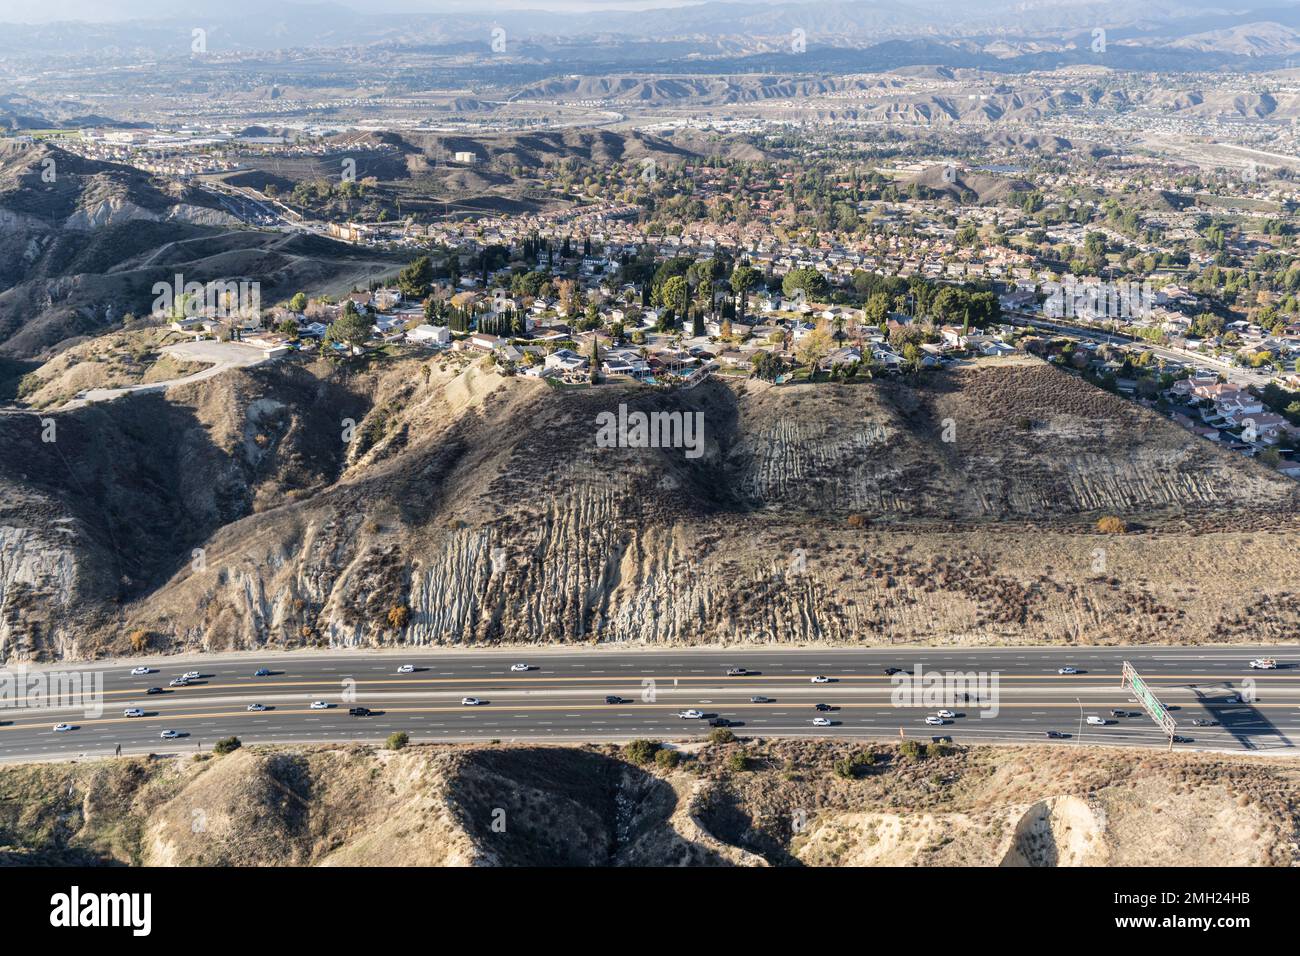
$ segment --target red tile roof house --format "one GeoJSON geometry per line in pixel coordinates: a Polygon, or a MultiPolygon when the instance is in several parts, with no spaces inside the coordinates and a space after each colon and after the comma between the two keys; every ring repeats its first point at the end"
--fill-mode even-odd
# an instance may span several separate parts
{"type": "Polygon", "coordinates": [[[1208,399],[1215,402],[1231,397],[1241,390],[1236,386],[1228,383],[1220,383],[1216,381],[1212,384],[1202,385],[1195,385],[1191,390],[1193,395],[1201,399],[1208,399]]]}

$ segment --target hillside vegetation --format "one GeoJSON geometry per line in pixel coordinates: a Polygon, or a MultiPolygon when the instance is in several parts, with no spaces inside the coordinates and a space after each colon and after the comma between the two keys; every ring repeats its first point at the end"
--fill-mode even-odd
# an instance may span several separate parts
{"type": "Polygon", "coordinates": [[[429,360],[379,358],[364,370],[282,362],[56,416],[59,441],[45,444],[35,416],[0,416],[0,438],[12,452],[0,464],[0,658],[44,658],[126,652],[130,632],[144,632],[151,650],[345,645],[570,642],[885,644],[889,642],[1062,644],[1289,640],[1300,626],[1297,483],[1191,436],[1154,414],[1033,360],[982,364],[928,379],[782,387],[711,380],[692,390],[665,393],[620,386],[560,391],[534,379],[504,377],[464,355],[429,360]],[[697,459],[678,449],[596,448],[596,417],[619,407],[702,414],[705,444],[697,459]]]}
{"type": "Polygon", "coordinates": [[[940,748],[834,742],[746,740],[681,747],[673,759],[634,764],[615,747],[415,746],[396,752],[367,746],[245,747],[230,754],[0,767],[0,864],[289,865],[584,866],[776,865],[961,866],[1293,865],[1299,855],[1295,796],[1300,770],[1295,761],[1073,748],[940,748]]]}

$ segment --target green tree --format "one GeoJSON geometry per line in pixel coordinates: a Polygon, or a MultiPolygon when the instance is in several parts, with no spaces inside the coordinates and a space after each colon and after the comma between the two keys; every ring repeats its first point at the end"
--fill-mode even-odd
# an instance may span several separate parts
{"type": "Polygon", "coordinates": [[[857,777],[861,769],[875,765],[875,755],[868,751],[859,751],[834,762],[834,771],[838,776],[848,779],[853,779],[857,777]]]}
{"type": "Polygon", "coordinates": [[[625,759],[632,763],[640,765],[650,762],[661,747],[660,742],[643,739],[635,739],[624,746],[622,752],[625,759]]]}
{"type": "Polygon", "coordinates": [[[660,303],[664,306],[671,309],[678,314],[684,314],[689,301],[689,286],[684,276],[673,276],[664,282],[659,291],[660,303]]]}
{"type": "Polygon", "coordinates": [[[399,731],[390,734],[386,741],[386,745],[387,749],[396,751],[405,748],[409,743],[409,735],[405,732],[399,731]]]}
{"type": "Polygon", "coordinates": [[[743,772],[749,770],[750,766],[750,758],[741,750],[736,750],[727,757],[727,765],[730,770],[737,772],[743,772]]]}
{"type": "Polygon", "coordinates": [[[791,269],[784,277],[782,281],[782,291],[787,296],[794,296],[801,290],[805,293],[806,297],[811,300],[821,299],[825,296],[829,288],[825,278],[816,270],[811,268],[791,269]]]}
{"type": "Polygon", "coordinates": [[[796,357],[800,363],[808,366],[814,374],[821,361],[830,351],[833,346],[832,334],[828,323],[824,320],[818,322],[815,328],[803,336],[796,345],[796,357]]]}
{"type": "MultiPolygon", "coordinates": [[[[327,344],[336,342],[356,348],[365,344],[371,336],[372,324],[369,319],[359,314],[354,307],[350,310],[345,306],[343,314],[328,327],[323,341],[327,344]]],[[[349,299],[347,304],[351,304],[349,299]]]]}
{"type": "Polygon", "coordinates": [[[433,279],[433,271],[431,262],[427,256],[421,256],[414,260],[400,271],[397,281],[398,288],[407,299],[422,299],[428,292],[433,279]]]}
{"type": "Polygon", "coordinates": [[[864,323],[873,326],[880,326],[887,321],[889,314],[890,300],[888,295],[883,292],[877,292],[870,295],[864,304],[864,323]]]}
{"type": "Polygon", "coordinates": [[[738,266],[732,273],[730,277],[730,286],[737,299],[738,307],[738,318],[743,324],[747,311],[747,303],[748,293],[761,277],[760,273],[754,268],[747,266],[738,266]]]}
{"type": "Polygon", "coordinates": [[[899,751],[902,756],[912,760],[924,759],[926,755],[926,750],[924,745],[914,740],[909,739],[901,742],[899,746],[899,751]]]}

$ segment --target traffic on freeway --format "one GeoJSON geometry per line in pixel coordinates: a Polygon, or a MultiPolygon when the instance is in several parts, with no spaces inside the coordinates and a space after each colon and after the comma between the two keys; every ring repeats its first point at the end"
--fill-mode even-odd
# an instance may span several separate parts
{"type": "Polygon", "coordinates": [[[1026,743],[1166,746],[1169,740],[1120,682],[1121,661],[1131,661],[1178,722],[1177,745],[1203,749],[1268,752],[1291,748],[1300,720],[1300,653],[1287,658],[1286,648],[1106,648],[686,650],[558,649],[395,652],[332,651],[142,659],[28,669],[21,677],[47,676],[49,686],[73,673],[85,678],[79,700],[6,694],[0,701],[0,760],[199,749],[231,734],[249,743],[377,741],[402,730],[418,741],[547,740],[568,742],[691,736],[723,725],[754,736],[945,737],[964,743],[1026,743]]]}

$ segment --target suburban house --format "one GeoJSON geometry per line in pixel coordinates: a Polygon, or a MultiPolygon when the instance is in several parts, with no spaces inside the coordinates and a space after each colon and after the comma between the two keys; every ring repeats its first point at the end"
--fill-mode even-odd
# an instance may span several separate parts
{"type": "Polygon", "coordinates": [[[544,362],[544,367],[549,370],[553,369],[563,372],[575,371],[584,367],[589,363],[587,359],[571,349],[559,349],[547,356],[544,362]]]}
{"type": "Polygon", "coordinates": [[[421,324],[406,333],[406,339],[410,342],[440,347],[444,347],[450,344],[451,340],[450,328],[443,326],[435,326],[428,324],[421,324]]]}

